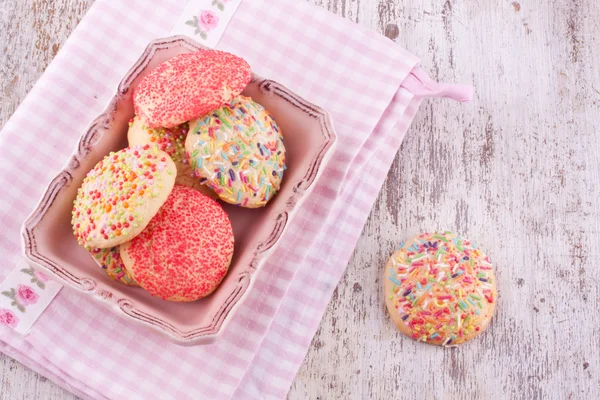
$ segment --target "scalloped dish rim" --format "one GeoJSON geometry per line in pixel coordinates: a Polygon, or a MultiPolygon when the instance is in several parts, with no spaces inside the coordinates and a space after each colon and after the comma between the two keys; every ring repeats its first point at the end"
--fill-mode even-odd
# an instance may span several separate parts
{"type": "Polygon", "coordinates": [[[208,344],[214,342],[224,331],[239,307],[246,298],[255,281],[255,276],[278,245],[294,215],[312,190],[335,151],[337,137],[330,114],[321,108],[310,103],[278,83],[253,75],[252,82],[258,82],[259,89],[269,91],[318,121],[323,141],[303,176],[302,181],[294,188],[293,192],[286,200],[285,209],[278,213],[274,220],[272,229],[268,237],[255,248],[253,259],[236,277],[239,282],[228,298],[221,304],[210,325],[200,327],[187,331],[181,331],[174,327],[170,322],[136,309],[127,297],[115,299],[112,293],[106,290],[100,290],[94,280],[87,278],[79,278],[44,255],[37,249],[35,228],[45,216],[56,200],[60,192],[70,184],[72,173],[80,167],[79,161],[88,156],[97,139],[93,133],[105,130],[111,115],[115,112],[121,96],[126,93],[133,82],[147,67],[157,51],[178,45],[193,51],[207,48],[185,36],[175,36],[155,40],[149,43],[134,65],[123,77],[104,111],[87,126],[68,162],[46,187],[38,203],[23,224],[21,229],[23,254],[29,264],[43,269],[62,281],[64,285],[85,292],[113,309],[126,318],[154,329],[166,335],[177,344],[186,345],[208,344]]]}

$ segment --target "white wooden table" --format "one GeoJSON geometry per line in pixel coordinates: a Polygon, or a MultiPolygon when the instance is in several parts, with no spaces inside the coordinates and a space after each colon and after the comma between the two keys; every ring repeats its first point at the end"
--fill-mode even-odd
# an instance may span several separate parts
{"type": "MultiPolygon", "coordinates": [[[[475,101],[469,106],[441,100],[425,102],[399,152],[362,235],[346,273],[336,289],[324,319],[289,394],[289,399],[390,399],[394,398],[509,399],[591,399],[600,397],[600,268],[595,257],[600,256],[600,65],[600,17],[595,0],[353,0],[309,0],[362,25],[394,36],[393,23],[399,27],[397,42],[422,58],[422,64],[437,80],[473,83],[476,88],[475,101]],[[382,297],[381,268],[397,243],[411,234],[439,228],[453,230],[477,240],[496,263],[500,293],[497,313],[489,329],[481,338],[455,349],[438,349],[401,337],[387,317],[382,297]]],[[[0,53],[1,125],[9,118],[94,0],[1,0],[0,53]]],[[[5,356],[0,356],[0,400],[27,399],[74,399],[72,395],[5,356]]]]}

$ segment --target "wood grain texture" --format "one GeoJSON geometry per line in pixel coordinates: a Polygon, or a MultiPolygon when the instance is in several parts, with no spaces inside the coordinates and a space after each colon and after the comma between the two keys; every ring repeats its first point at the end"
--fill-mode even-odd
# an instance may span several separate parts
{"type": "MultiPolygon", "coordinates": [[[[4,125],[57,53],[62,45],[93,2],[92,0],[0,0],[0,92],[2,96],[0,111],[0,128],[4,125]]],[[[15,361],[0,353],[0,400],[73,400],[75,396],[15,361]]]]}
{"type": "Polygon", "coordinates": [[[289,399],[393,399],[591,399],[600,396],[600,309],[599,291],[600,271],[594,259],[600,254],[599,233],[600,154],[598,130],[600,123],[600,76],[599,59],[600,17],[592,0],[524,1],[384,0],[359,3],[345,2],[349,17],[382,32],[388,23],[398,23],[400,34],[397,42],[421,57],[423,65],[436,80],[474,83],[476,100],[469,106],[442,100],[425,101],[397,156],[345,274],[338,287],[290,393],[289,399]],[[497,312],[489,330],[478,339],[455,349],[442,349],[414,342],[401,336],[387,317],[382,295],[381,269],[397,243],[414,234],[432,229],[450,229],[478,241],[496,264],[500,295],[497,312]]]}
{"type": "MultiPolygon", "coordinates": [[[[600,16],[593,0],[554,0],[551,5],[545,0],[453,0],[309,0],[349,19],[393,37],[397,33],[397,43],[421,57],[424,68],[437,80],[472,83],[477,88],[473,104],[463,105],[444,100],[425,101],[394,162],[344,276],[338,286],[289,395],[289,399],[593,399],[600,393],[600,269],[593,260],[600,255],[600,142],[597,128],[600,124],[600,46],[600,16]],[[382,296],[381,269],[396,245],[404,238],[431,229],[450,229],[478,241],[496,264],[500,297],[496,315],[488,331],[476,340],[454,349],[441,349],[414,342],[400,335],[388,318],[382,296]]],[[[0,87],[3,95],[0,124],[4,124],[91,4],[93,0],[0,0],[2,58],[0,62],[0,87]]],[[[72,395],[5,356],[0,356],[0,399],[74,399],[72,395]]]]}

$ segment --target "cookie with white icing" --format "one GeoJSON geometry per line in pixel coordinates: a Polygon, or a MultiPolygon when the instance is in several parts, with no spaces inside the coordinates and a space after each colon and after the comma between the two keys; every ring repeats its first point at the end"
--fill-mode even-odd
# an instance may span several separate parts
{"type": "Polygon", "coordinates": [[[279,191],[286,166],[286,151],[281,130],[272,116],[265,108],[248,97],[238,96],[222,107],[189,123],[190,128],[186,141],[186,147],[191,165],[196,175],[204,181],[225,202],[243,207],[252,208],[264,207],[279,191]]]}

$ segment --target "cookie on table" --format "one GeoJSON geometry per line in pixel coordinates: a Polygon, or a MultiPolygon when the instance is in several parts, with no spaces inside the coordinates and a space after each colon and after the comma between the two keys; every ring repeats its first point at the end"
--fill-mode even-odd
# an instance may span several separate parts
{"type": "Polygon", "coordinates": [[[385,268],[384,277],[384,289],[386,305],[393,321],[402,333],[418,341],[444,346],[460,344],[477,336],[485,330],[493,315],[497,299],[496,284],[492,265],[489,259],[478,247],[468,240],[449,232],[441,233],[425,233],[413,238],[402,244],[389,260],[385,268]]]}
{"type": "Polygon", "coordinates": [[[80,244],[87,248],[110,248],[130,240],[142,231],[166,200],[174,185],[176,174],[175,164],[167,154],[157,148],[146,145],[126,148],[117,152],[112,152],[97,164],[87,175],[77,193],[72,212],[72,223],[74,234],[80,244]]]}
{"type": "Polygon", "coordinates": [[[251,80],[251,70],[246,61],[230,53],[214,50],[202,50],[197,52],[182,54],[176,56],[153,69],[140,83],[135,90],[133,97],[135,114],[140,116],[145,123],[154,128],[161,127],[168,128],[173,127],[208,113],[218,108],[242,92],[251,80]]]}
{"type": "Polygon", "coordinates": [[[171,128],[151,128],[142,122],[139,116],[135,116],[129,123],[128,136],[128,143],[130,147],[147,145],[156,146],[161,150],[167,153],[175,163],[177,170],[177,176],[174,183],[191,187],[215,199],[219,198],[209,187],[201,183],[199,179],[194,176],[193,171],[187,159],[185,148],[185,141],[189,128],[188,123],[184,123],[171,128]]]}
{"type": "Polygon", "coordinates": [[[197,191],[181,185],[176,185],[164,205],[148,225],[145,230],[131,241],[120,246],[120,253],[124,263],[131,275],[139,285],[153,295],[169,301],[188,302],[207,296],[217,288],[227,272],[234,251],[234,238],[231,224],[226,213],[216,201],[197,191]]]}
{"type": "Polygon", "coordinates": [[[114,280],[129,286],[140,287],[131,276],[125,267],[121,258],[118,246],[106,249],[91,249],[90,252],[95,260],[106,273],[111,278],[114,280]]]}
{"type": "Polygon", "coordinates": [[[256,208],[265,206],[279,190],[286,166],[286,152],[281,131],[271,114],[263,107],[248,97],[238,96],[222,107],[189,123],[190,129],[186,141],[186,148],[191,166],[198,177],[206,181],[207,185],[225,202],[248,208],[256,208]]]}

